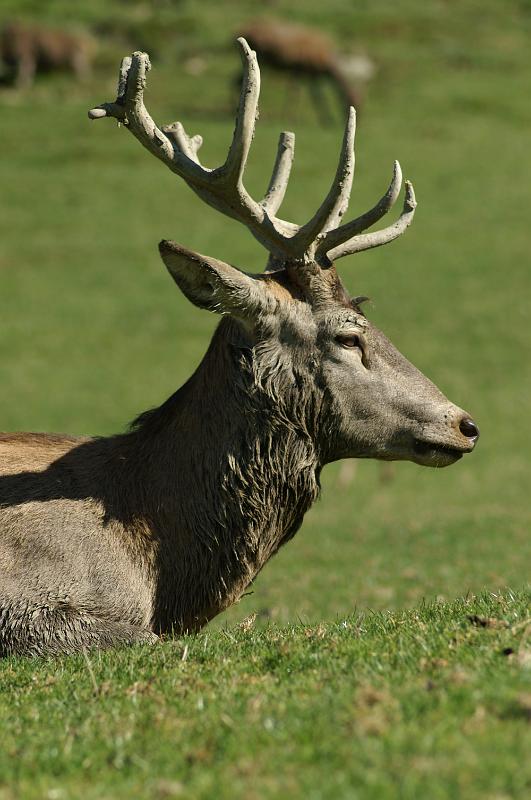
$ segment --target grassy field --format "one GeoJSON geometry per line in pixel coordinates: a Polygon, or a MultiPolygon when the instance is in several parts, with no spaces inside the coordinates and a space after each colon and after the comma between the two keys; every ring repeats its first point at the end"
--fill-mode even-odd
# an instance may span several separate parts
{"type": "MultiPolygon", "coordinates": [[[[523,0],[442,2],[289,3],[277,0],[273,12],[320,26],[335,35],[343,49],[368,52],[378,65],[359,123],[353,212],[365,210],[382,194],[396,156],[416,187],[420,207],[413,227],[401,241],[340,264],[348,288],[373,299],[366,311],[404,353],[476,419],[483,435],[476,453],[448,470],[434,471],[400,463],[387,470],[372,462],[326,468],[322,496],[295,540],[263,571],[251,594],[197,639],[146,649],[91,657],[96,693],[84,658],[45,663],[7,662],[0,666],[4,712],[0,797],[75,797],[164,796],[191,791],[196,797],[478,797],[494,800],[525,796],[531,776],[525,769],[524,731],[530,719],[526,627],[531,550],[529,488],[531,363],[529,341],[529,220],[531,209],[531,55],[531,4],[523,0]],[[485,628],[468,620],[474,614],[503,621],[485,628]],[[255,611],[258,616],[250,632],[239,629],[240,621],[255,611]]],[[[230,81],[238,56],[229,43],[241,20],[261,12],[262,3],[120,2],[65,3],[4,0],[1,12],[86,26],[100,42],[94,74],[84,86],[62,76],[41,78],[28,93],[1,89],[2,141],[0,214],[1,428],[96,433],[119,431],[141,410],[159,404],[191,373],[207,345],[216,320],[186,304],[158,259],[156,243],[165,236],[253,271],[264,267],[264,254],[246,231],[207,208],[112,122],[88,123],[86,109],[113,96],[115,75],[121,56],[140,46],[154,53],[147,103],[160,123],[180,118],[190,132],[202,132],[206,164],[220,163],[232,134],[230,81]],[[182,67],[188,57],[201,58],[205,71],[195,78],[182,67]]],[[[327,190],[335,167],[342,126],[319,127],[314,110],[305,101],[286,119],[284,80],[264,70],[262,114],[248,167],[248,186],[255,195],[264,192],[281,127],[297,131],[295,167],[282,214],[297,221],[308,219],[327,190]]]]}
{"type": "Polygon", "coordinates": [[[475,800],[527,797],[531,779],[529,760],[531,703],[529,680],[529,594],[508,594],[422,606],[413,612],[355,614],[335,623],[255,629],[250,621],[224,631],[151,647],[51,661],[10,660],[0,671],[2,729],[0,769],[4,784],[2,799],[78,798],[181,797],[259,800],[263,798],[305,797],[309,800],[455,798],[475,800]]]}

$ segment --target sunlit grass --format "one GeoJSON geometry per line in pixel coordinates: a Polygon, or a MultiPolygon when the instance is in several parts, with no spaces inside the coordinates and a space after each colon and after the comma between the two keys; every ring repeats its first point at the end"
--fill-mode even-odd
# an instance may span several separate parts
{"type": "Polygon", "coordinates": [[[3,727],[0,767],[4,798],[81,797],[102,798],[193,796],[199,798],[297,797],[322,798],[468,798],[494,797],[502,787],[506,797],[524,798],[531,785],[528,754],[531,701],[529,678],[529,595],[508,593],[427,605],[409,612],[352,615],[333,623],[257,629],[252,619],[230,629],[146,647],[60,659],[7,661],[0,665],[0,709],[3,727]]]}

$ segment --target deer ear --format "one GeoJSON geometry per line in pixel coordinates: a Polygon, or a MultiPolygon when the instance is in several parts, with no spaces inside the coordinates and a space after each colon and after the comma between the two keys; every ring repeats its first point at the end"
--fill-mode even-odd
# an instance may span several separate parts
{"type": "Polygon", "coordinates": [[[263,282],[244,273],[236,268],[221,261],[190,251],[171,241],[164,240],[159,243],[159,250],[166,267],[185,296],[198,307],[220,313],[228,313],[245,320],[252,318],[263,312],[272,305],[273,299],[269,291],[263,282]]]}

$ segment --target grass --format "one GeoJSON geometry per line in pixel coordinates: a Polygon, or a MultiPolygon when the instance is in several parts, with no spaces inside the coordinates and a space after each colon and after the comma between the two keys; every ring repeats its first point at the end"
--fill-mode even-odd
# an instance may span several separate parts
{"type": "MultiPolygon", "coordinates": [[[[526,609],[531,549],[528,486],[530,435],[527,400],[531,392],[528,313],[531,150],[529,146],[531,67],[528,44],[531,10],[529,2],[342,2],[293,4],[278,0],[274,13],[318,25],[336,36],[344,49],[368,51],[379,66],[360,119],[352,213],[366,209],[382,194],[397,155],[416,189],[420,203],[415,225],[400,242],[340,264],[351,292],[371,295],[368,315],[450,398],[474,414],[482,433],[478,451],[449,470],[433,471],[399,463],[390,470],[372,462],[330,466],[323,474],[323,498],[308,515],[299,534],[260,575],[250,595],[197,638],[156,648],[89,656],[98,690],[95,696],[85,659],[42,662],[7,661],[0,666],[5,714],[0,769],[0,797],[71,797],[168,796],[179,791],[207,796],[388,797],[486,797],[493,800],[525,796],[526,656],[526,609]],[[467,621],[472,615],[504,619],[508,626],[482,628],[467,621]],[[258,617],[248,632],[237,627],[252,612],[258,617]],[[375,734],[363,727],[375,715],[382,729],[375,734]]],[[[240,19],[260,13],[261,3],[159,3],[78,3],[74,20],[63,2],[4,1],[2,9],[62,25],[67,18],[89,27],[100,41],[94,76],[82,87],[64,76],[45,76],[27,93],[0,91],[4,156],[0,164],[1,428],[97,433],[119,431],[141,410],[160,403],[188,377],[205,350],[216,320],[188,305],[168,277],[156,254],[156,242],[165,236],[253,271],[262,269],[265,255],[245,231],[206,207],[140,148],[131,136],[108,121],[88,124],[86,109],[112,96],[119,57],[139,46],[155,54],[146,102],[161,123],[180,117],[189,131],[203,133],[206,164],[220,163],[232,134],[229,79],[236,69],[237,55],[228,43],[240,19]],[[192,55],[203,58],[206,70],[198,78],[185,73],[185,58],[192,55]]],[[[306,102],[286,117],[283,80],[264,71],[262,113],[248,168],[248,186],[256,196],[265,190],[280,127],[297,131],[295,168],[282,213],[298,222],[309,218],[331,182],[340,139],[340,124],[323,130],[306,102]]]]}
{"type": "Polygon", "coordinates": [[[120,798],[124,797],[271,798],[294,796],[315,800],[349,798],[487,798],[524,797],[531,787],[529,719],[531,715],[529,596],[524,593],[506,593],[444,603],[425,604],[413,611],[356,614],[333,623],[257,629],[250,620],[227,630],[133,650],[45,661],[11,660],[0,672],[3,747],[0,753],[0,771],[5,785],[1,798],[120,798]]]}

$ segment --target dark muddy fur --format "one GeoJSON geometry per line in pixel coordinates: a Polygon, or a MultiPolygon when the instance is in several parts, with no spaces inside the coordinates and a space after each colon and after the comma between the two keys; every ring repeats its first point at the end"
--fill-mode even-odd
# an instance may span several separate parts
{"type": "Polygon", "coordinates": [[[17,569],[8,570],[1,556],[0,652],[34,653],[70,651],[85,645],[149,640],[153,633],[194,631],[240,596],[264,564],[298,530],[305,512],[318,494],[318,462],[308,431],[254,383],[253,355],[232,322],[224,319],[200,368],[187,384],[158,409],[142,415],[125,435],[81,441],[35,434],[3,437],[0,444],[43,450],[51,456],[48,468],[33,472],[26,469],[0,477],[2,541],[17,569]],[[20,509],[34,510],[37,516],[44,503],[52,512],[43,531],[31,513],[20,515],[20,509]],[[139,598],[131,591],[139,570],[149,591],[139,598]],[[69,448],[60,458],[52,458],[56,444],[69,448]],[[30,573],[31,591],[20,592],[30,573]],[[99,523],[103,534],[103,542],[93,536],[99,523]],[[79,510],[73,525],[71,518],[74,507],[79,510]],[[23,523],[32,519],[31,530],[23,523]],[[79,568],[90,561],[90,569],[79,568]]]}

